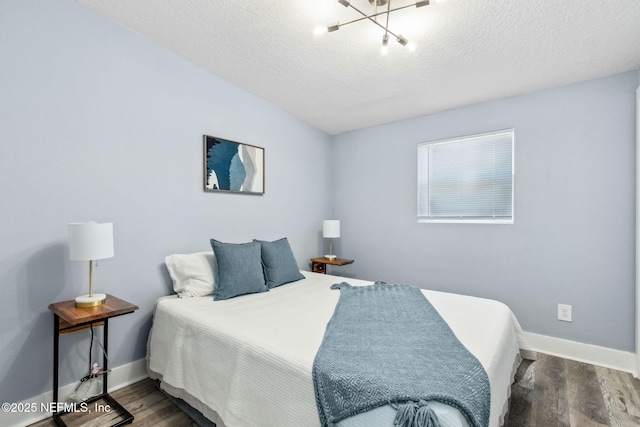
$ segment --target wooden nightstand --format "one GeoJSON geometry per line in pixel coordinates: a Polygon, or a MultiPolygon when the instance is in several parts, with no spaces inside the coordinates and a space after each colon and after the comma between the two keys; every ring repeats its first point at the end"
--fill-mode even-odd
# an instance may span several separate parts
{"type": "MultiPolygon", "coordinates": [[[[54,358],[53,401],[55,408],[58,403],[59,336],[65,335],[88,329],[92,327],[103,326],[103,345],[104,349],[103,362],[104,370],[108,367],[107,353],[108,355],[108,322],[110,318],[134,312],[140,307],[108,294],[105,303],[95,307],[75,308],[75,300],[60,302],[49,305],[49,309],[54,313],[54,358]]],[[[120,426],[131,423],[134,417],[108,393],[108,374],[103,374],[103,389],[101,394],[86,401],[87,405],[103,398],[108,404],[110,410],[116,410],[123,418],[111,427],[120,426]]],[[[53,418],[57,426],[67,426],[61,416],[68,412],[59,411],[53,413],[53,418]]]]}
{"type": "Polygon", "coordinates": [[[341,266],[353,263],[355,260],[338,258],[333,259],[329,259],[322,257],[321,257],[311,259],[312,265],[312,270],[313,272],[326,274],[326,264],[332,265],[341,266]]]}

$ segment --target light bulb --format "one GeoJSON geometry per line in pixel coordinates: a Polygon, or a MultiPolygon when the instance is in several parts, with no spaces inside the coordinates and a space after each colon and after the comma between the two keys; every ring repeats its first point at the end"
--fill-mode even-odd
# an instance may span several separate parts
{"type": "Polygon", "coordinates": [[[322,35],[327,33],[329,31],[328,30],[327,26],[321,25],[316,25],[313,29],[313,34],[317,37],[322,36],[322,35]]]}
{"type": "Polygon", "coordinates": [[[388,34],[385,33],[385,35],[383,37],[382,45],[380,51],[381,55],[386,56],[388,53],[388,38],[389,40],[388,34]]]}

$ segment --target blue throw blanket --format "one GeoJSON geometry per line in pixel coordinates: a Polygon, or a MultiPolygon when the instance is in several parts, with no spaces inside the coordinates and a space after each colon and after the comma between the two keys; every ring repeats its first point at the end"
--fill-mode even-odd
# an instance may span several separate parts
{"type": "Polygon", "coordinates": [[[394,285],[378,282],[370,286],[352,286],[346,283],[333,285],[332,289],[341,289],[340,299],[327,326],[323,340],[314,361],[312,373],[317,405],[322,426],[332,426],[344,419],[375,408],[390,404],[397,410],[394,426],[411,427],[439,427],[437,417],[429,407],[428,401],[439,401],[459,409],[472,427],[488,427],[490,411],[490,388],[487,374],[479,362],[456,337],[447,324],[419,289],[408,285],[394,285]]]}

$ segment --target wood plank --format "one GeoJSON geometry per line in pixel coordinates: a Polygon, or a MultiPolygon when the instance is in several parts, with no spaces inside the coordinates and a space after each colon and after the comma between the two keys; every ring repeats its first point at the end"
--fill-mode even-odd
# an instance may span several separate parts
{"type": "Polygon", "coordinates": [[[147,379],[130,385],[110,393],[113,398],[125,406],[127,404],[140,398],[153,393],[160,392],[151,379],[147,379]]]}
{"type": "Polygon", "coordinates": [[[511,395],[507,425],[510,427],[528,427],[532,409],[532,403],[534,395],[534,384],[529,384],[523,380],[527,374],[527,369],[536,369],[537,362],[525,360],[520,365],[516,374],[516,379],[511,388],[511,395]]]}
{"type": "Polygon", "coordinates": [[[610,423],[611,427],[621,427],[636,426],[640,425],[640,417],[633,414],[637,409],[629,393],[629,388],[624,386],[624,382],[618,374],[613,370],[601,367],[595,367],[604,401],[606,407],[609,413],[610,423]]]}
{"type": "Polygon", "coordinates": [[[191,419],[174,404],[161,393],[157,392],[156,394],[159,399],[152,402],[147,399],[142,399],[142,403],[141,410],[136,409],[135,422],[139,425],[151,425],[155,426],[162,423],[170,426],[175,425],[190,425],[194,424],[191,419]],[[169,418],[177,421],[173,424],[168,423],[169,418]]]}
{"type": "MultiPolygon", "coordinates": [[[[197,423],[189,418],[183,413],[179,412],[180,413],[175,413],[168,417],[163,420],[159,420],[153,423],[154,427],[156,426],[161,427],[173,427],[177,426],[186,427],[198,427],[197,423]]],[[[146,425],[152,425],[151,423],[146,425]]]]}
{"type": "Polygon", "coordinates": [[[609,416],[605,406],[598,379],[594,366],[580,362],[569,360],[565,360],[565,365],[567,369],[566,375],[570,424],[573,426],[596,427],[609,427],[609,416]]]}
{"type": "Polygon", "coordinates": [[[610,374],[617,379],[617,381],[621,389],[622,395],[625,396],[625,402],[627,410],[631,416],[640,418],[640,381],[634,378],[630,373],[614,370],[610,370],[610,374]]]}
{"type": "Polygon", "coordinates": [[[542,362],[537,366],[531,415],[531,421],[530,426],[559,427],[567,427],[571,426],[568,411],[568,407],[566,385],[566,375],[565,360],[563,359],[539,353],[538,356],[538,362],[542,362]]]}
{"type": "Polygon", "coordinates": [[[636,378],[635,378],[630,374],[629,373],[630,382],[629,387],[633,389],[638,397],[639,395],[640,397],[640,379],[636,378]]]}

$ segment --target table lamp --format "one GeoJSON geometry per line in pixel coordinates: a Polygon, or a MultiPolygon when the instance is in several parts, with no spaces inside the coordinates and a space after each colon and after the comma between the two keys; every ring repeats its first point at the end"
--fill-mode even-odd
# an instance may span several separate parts
{"type": "Polygon", "coordinates": [[[323,238],[330,238],[330,250],[328,255],[324,255],[325,258],[332,260],[337,256],[332,254],[332,239],[340,237],[340,220],[323,220],[323,238]]]}
{"type": "Polygon", "coordinates": [[[83,223],[68,223],[70,258],[73,261],[89,261],[89,294],[80,296],[75,299],[75,303],[76,307],[92,307],[100,305],[104,303],[106,299],[106,295],[102,293],[93,293],[93,260],[110,258],[114,256],[113,223],[97,223],[93,221],[83,223]]]}

